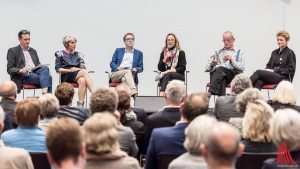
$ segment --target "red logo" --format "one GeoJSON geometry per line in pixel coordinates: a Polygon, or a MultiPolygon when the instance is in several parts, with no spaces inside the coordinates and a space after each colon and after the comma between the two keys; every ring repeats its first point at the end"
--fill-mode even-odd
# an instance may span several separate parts
{"type": "Polygon", "coordinates": [[[281,143],[278,148],[277,153],[277,158],[276,160],[278,165],[283,166],[298,166],[296,162],[295,162],[291,156],[290,152],[285,143],[281,143]]]}

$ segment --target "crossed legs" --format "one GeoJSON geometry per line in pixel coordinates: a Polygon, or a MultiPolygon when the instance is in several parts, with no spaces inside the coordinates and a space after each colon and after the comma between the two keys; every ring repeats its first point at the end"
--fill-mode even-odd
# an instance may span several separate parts
{"type": "Polygon", "coordinates": [[[78,92],[79,104],[83,105],[84,101],[84,97],[86,93],[86,91],[87,87],[89,91],[92,92],[94,91],[94,85],[92,80],[87,70],[85,69],[81,69],[78,73],[76,77],[77,82],[79,85],[78,92]]]}

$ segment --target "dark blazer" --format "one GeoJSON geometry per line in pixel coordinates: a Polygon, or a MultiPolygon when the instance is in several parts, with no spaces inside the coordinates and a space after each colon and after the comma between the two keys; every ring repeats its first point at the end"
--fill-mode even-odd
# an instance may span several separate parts
{"type": "Polygon", "coordinates": [[[159,156],[162,155],[180,155],[186,152],[185,148],[184,148],[183,144],[185,137],[184,133],[185,129],[188,125],[188,123],[178,123],[173,127],[167,127],[154,129],[152,134],[151,137],[149,146],[147,151],[146,162],[146,169],[155,169],[159,168],[158,165],[160,161],[159,156]]]}
{"type": "MultiPolygon", "coordinates": [[[[9,49],[7,53],[7,71],[11,78],[11,80],[15,82],[18,88],[18,94],[21,90],[22,84],[21,74],[18,71],[23,68],[25,67],[25,58],[22,49],[20,45],[17,46],[9,49]]],[[[37,66],[41,63],[40,62],[36,50],[30,47],[29,50],[32,60],[36,67],[37,66]]]]}
{"type": "MultiPolygon", "coordinates": [[[[186,63],[187,65],[186,61],[185,52],[181,50],[179,53],[177,66],[176,67],[176,72],[182,74],[183,76],[186,69],[186,63]]],[[[166,71],[167,69],[166,70],[166,65],[163,61],[164,57],[164,51],[162,51],[160,55],[160,59],[158,65],[158,70],[162,72],[166,71]]]]}
{"type": "Polygon", "coordinates": [[[236,96],[220,96],[222,97],[218,97],[215,104],[214,113],[217,119],[219,120],[228,122],[230,118],[243,117],[244,115],[244,114],[236,110],[234,102],[236,98],[236,96]]]}
{"type": "Polygon", "coordinates": [[[277,146],[273,143],[272,142],[268,143],[258,142],[254,142],[247,139],[246,139],[242,141],[245,146],[245,148],[244,152],[251,153],[276,153],[277,151],[277,146]]]}
{"type": "Polygon", "coordinates": [[[299,112],[300,112],[300,106],[294,105],[284,104],[276,102],[270,101],[268,101],[268,103],[274,110],[275,111],[279,109],[284,109],[288,108],[293,109],[299,112]]]}
{"type": "MultiPolygon", "coordinates": [[[[277,163],[275,158],[269,158],[271,159],[267,159],[264,163],[262,169],[283,169],[283,167],[279,167],[277,163]]],[[[295,152],[290,152],[292,159],[296,162],[298,166],[293,166],[287,167],[289,166],[284,167],[284,169],[299,169],[300,167],[300,151],[293,151],[295,152]]]]}
{"type": "MultiPolygon", "coordinates": [[[[112,59],[110,63],[111,70],[112,72],[117,71],[117,68],[121,65],[125,52],[125,48],[117,48],[114,53],[112,57],[112,59]]],[[[143,53],[140,51],[136,49],[134,49],[133,58],[132,68],[135,68],[137,71],[137,73],[141,73],[143,70],[143,53]]],[[[138,79],[136,74],[134,81],[135,79],[135,83],[138,84],[138,79]]]]}
{"type": "Polygon", "coordinates": [[[175,125],[176,123],[176,122],[180,120],[180,109],[176,107],[166,107],[166,108],[147,117],[147,122],[145,128],[146,129],[145,134],[145,141],[146,149],[147,149],[149,142],[153,129],[163,127],[170,127],[175,125]]]}
{"type": "Polygon", "coordinates": [[[14,113],[17,102],[15,100],[8,98],[3,98],[0,103],[1,107],[2,107],[4,112],[5,112],[5,118],[4,122],[5,126],[4,127],[4,131],[15,128],[18,126],[15,119],[15,113],[14,113]]]}
{"type": "Polygon", "coordinates": [[[266,66],[267,69],[273,69],[275,70],[274,71],[274,72],[287,77],[291,74],[291,81],[293,78],[295,73],[296,67],[296,57],[294,51],[287,47],[285,47],[282,52],[282,53],[279,54],[280,49],[277,49],[273,51],[269,60],[269,61],[266,66]],[[278,69],[275,69],[274,68],[274,64],[277,58],[279,58],[281,55],[282,60],[282,64],[280,65],[278,69]]]}

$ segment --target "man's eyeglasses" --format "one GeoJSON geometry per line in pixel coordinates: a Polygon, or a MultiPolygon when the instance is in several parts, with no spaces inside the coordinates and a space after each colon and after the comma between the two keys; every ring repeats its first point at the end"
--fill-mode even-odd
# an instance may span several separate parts
{"type": "Polygon", "coordinates": [[[225,38],[221,41],[225,42],[228,41],[226,42],[230,42],[234,40],[231,38],[225,38]]]}
{"type": "Polygon", "coordinates": [[[131,41],[136,40],[133,38],[125,38],[126,41],[132,40],[131,41]]]}

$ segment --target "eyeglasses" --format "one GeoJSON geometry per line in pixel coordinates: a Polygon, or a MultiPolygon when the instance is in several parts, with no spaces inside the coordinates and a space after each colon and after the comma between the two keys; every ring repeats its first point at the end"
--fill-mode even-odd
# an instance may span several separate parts
{"type": "Polygon", "coordinates": [[[132,38],[125,38],[126,41],[132,40],[132,41],[136,39],[132,38]]]}
{"type": "Polygon", "coordinates": [[[226,42],[230,42],[234,40],[231,38],[225,38],[221,41],[225,42],[228,41],[226,42]]]}

